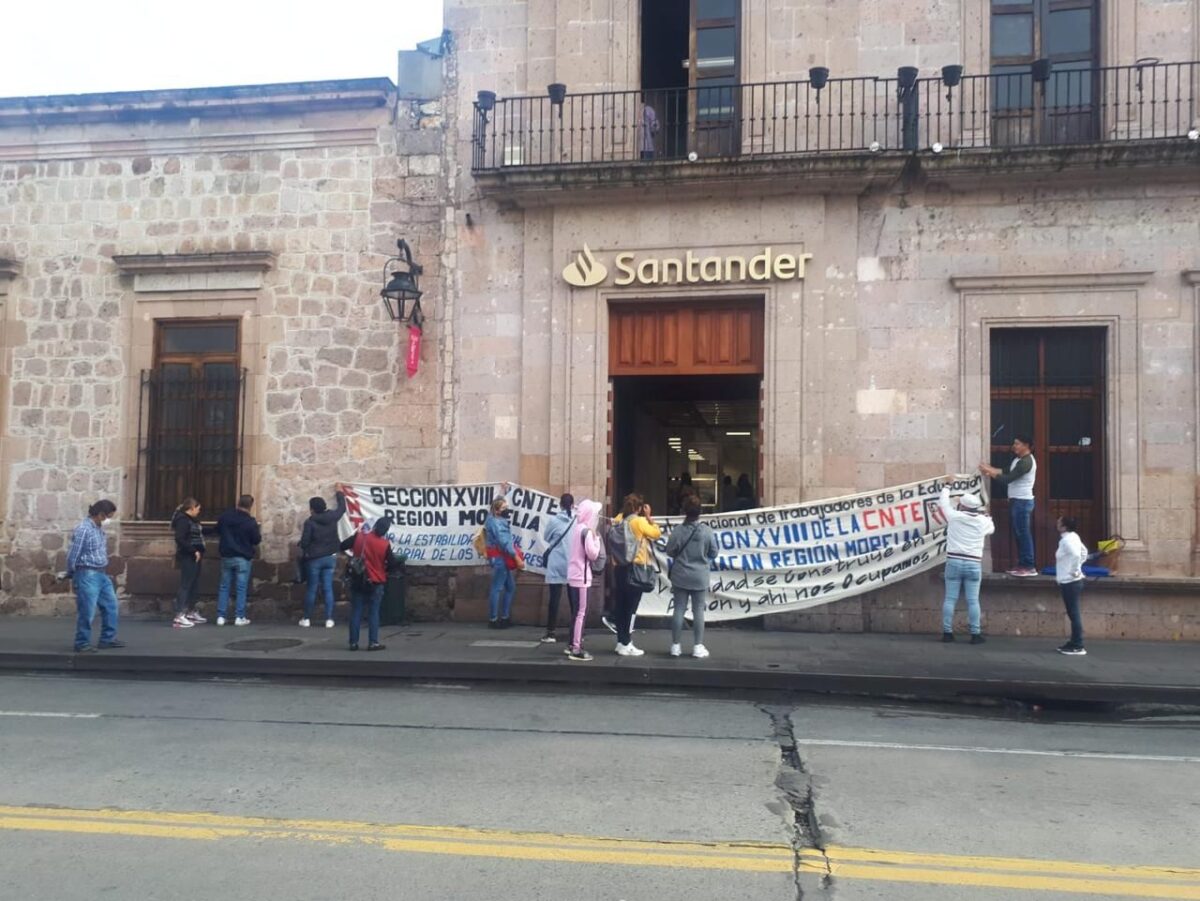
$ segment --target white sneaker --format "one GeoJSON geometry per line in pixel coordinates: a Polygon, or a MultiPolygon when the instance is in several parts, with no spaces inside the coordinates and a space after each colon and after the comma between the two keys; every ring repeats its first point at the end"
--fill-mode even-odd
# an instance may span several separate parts
{"type": "Polygon", "coordinates": [[[186,618],[194,625],[198,625],[207,623],[207,619],[201,615],[200,615],[198,611],[193,610],[192,612],[186,614],[186,618]]]}
{"type": "Polygon", "coordinates": [[[615,650],[616,654],[622,656],[634,656],[632,645],[628,645],[620,643],[617,643],[615,650]]]}
{"type": "Polygon", "coordinates": [[[299,620],[298,626],[305,628],[309,628],[311,624],[309,618],[303,618],[299,620]]]}
{"type": "Polygon", "coordinates": [[[617,630],[615,623],[606,615],[601,617],[602,624],[613,634],[616,634],[617,630]]]}
{"type": "Polygon", "coordinates": [[[333,619],[327,619],[325,622],[325,627],[328,629],[333,628],[335,624],[333,619]]]}
{"type": "Polygon", "coordinates": [[[181,614],[173,618],[172,624],[173,628],[192,628],[195,624],[188,619],[186,615],[181,614]]]}
{"type": "Polygon", "coordinates": [[[235,620],[235,626],[248,626],[251,622],[248,618],[242,617],[237,617],[235,620]]]}
{"type": "Polygon", "coordinates": [[[681,645],[676,643],[671,645],[669,652],[670,656],[675,657],[681,656],[681,645]]]}
{"type": "Polygon", "coordinates": [[[224,626],[226,623],[226,618],[222,616],[218,616],[216,620],[216,626],[224,626]]]}
{"type": "Polygon", "coordinates": [[[632,640],[627,646],[630,656],[643,656],[645,652],[633,645],[632,640]]]}
{"type": "Polygon", "coordinates": [[[696,644],[694,647],[692,656],[696,658],[705,658],[709,656],[709,652],[703,644],[696,644]]]}

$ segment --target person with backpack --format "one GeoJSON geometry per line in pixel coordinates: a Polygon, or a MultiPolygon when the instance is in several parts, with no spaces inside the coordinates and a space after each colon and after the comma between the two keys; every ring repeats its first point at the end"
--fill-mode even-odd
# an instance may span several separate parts
{"type": "Polygon", "coordinates": [[[200,576],[202,560],[206,550],[204,538],[205,531],[199,519],[201,508],[199,500],[189,496],[182,501],[173,514],[171,524],[175,545],[175,561],[180,573],[180,583],[174,606],[173,628],[189,628],[208,621],[196,610],[195,598],[200,576]]]}
{"type": "Polygon", "coordinates": [[[325,628],[334,628],[333,612],[335,603],[333,583],[338,551],[341,542],[338,532],[338,523],[346,512],[346,498],[339,484],[336,491],[336,508],[330,511],[323,497],[312,497],[309,501],[310,514],[303,527],[299,545],[307,585],[303,617],[299,622],[300,627],[309,628],[319,588],[324,593],[326,617],[325,628]]]}
{"type": "Polygon", "coordinates": [[[515,588],[514,570],[524,569],[524,558],[514,541],[510,524],[511,510],[506,496],[498,496],[493,499],[483,530],[484,534],[485,551],[492,573],[489,595],[489,628],[507,628],[511,626],[511,609],[515,588]]]}
{"type": "Polygon", "coordinates": [[[719,546],[712,528],[699,520],[702,509],[699,497],[691,496],[684,503],[685,522],[671,531],[664,553],[672,560],[669,576],[672,587],[673,600],[672,641],[669,654],[674,657],[681,656],[681,638],[685,612],[690,601],[692,609],[694,641],[692,655],[697,658],[709,657],[709,653],[704,644],[704,614],[711,582],[711,563],[719,555],[719,546]]]}
{"type": "Polygon", "coordinates": [[[351,612],[348,625],[349,651],[358,651],[361,622],[364,609],[368,610],[369,645],[367,651],[381,651],[387,647],[379,642],[380,612],[388,572],[395,564],[391,543],[387,535],[393,523],[388,515],[378,518],[369,531],[358,532],[340,543],[340,549],[350,552],[353,556],[348,571],[351,594],[351,612]]]}
{"type": "Polygon", "coordinates": [[[575,661],[588,661],[594,658],[583,648],[583,635],[587,609],[588,592],[592,585],[594,573],[604,571],[605,557],[602,543],[597,532],[599,522],[600,504],[590,500],[584,500],[579,504],[577,521],[578,525],[571,530],[567,569],[568,595],[573,617],[573,626],[570,644],[566,656],[575,661]]]}
{"type": "MultiPolygon", "coordinates": [[[[560,508],[547,524],[544,536],[547,546],[545,558],[545,581],[549,589],[549,600],[546,630],[541,643],[556,643],[555,633],[563,588],[568,585],[568,542],[576,520],[573,513],[574,497],[568,492],[560,497],[560,508]]],[[[576,603],[571,599],[571,608],[574,615],[576,603]]]]}
{"type": "Polygon", "coordinates": [[[622,511],[614,520],[610,535],[610,547],[614,561],[614,585],[616,596],[614,615],[617,632],[616,654],[623,656],[642,656],[644,652],[632,644],[632,623],[644,592],[654,587],[652,542],[661,538],[661,529],[653,522],[651,506],[639,494],[631,493],[624,500],[622,511]]]}

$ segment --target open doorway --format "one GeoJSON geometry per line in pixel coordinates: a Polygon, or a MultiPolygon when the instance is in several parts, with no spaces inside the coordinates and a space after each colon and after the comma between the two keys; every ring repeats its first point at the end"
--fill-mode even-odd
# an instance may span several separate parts
{"type": "Polygon", "coordinates": [[[690,0],[643,0],[641,14],[641,82],[644,92],[644,99],[655,111],[661,129],[655,139],[657,155],[664,157],[683,156],[687,151],[688,98],[688,70],[683,63],[689,59],[690,0]]]}
{"type": "Polygon", "coordinates": [[[741,89],[739,85],[741,5],[738,0],[642,0],[641,80],[645,103],[654,109],[658,129],[652,152],[643,147],[643,158],[657,156],[678,157],[693,151],[703,157],[728,156],[739,152],[741,89]]]}
{"type": "Polygon", "coordinates": [[[620,499],[633,490],[642,494],[659,514],[678,515],[679,489],[685,472],[702,501],[704,513],[726,512],[758,506],[761,492],[759,466],[761,436],[759,375],[693,375],[689,376],[626,376],[614,378],[613,449],[614,510],[619,508],[620,499]]]}

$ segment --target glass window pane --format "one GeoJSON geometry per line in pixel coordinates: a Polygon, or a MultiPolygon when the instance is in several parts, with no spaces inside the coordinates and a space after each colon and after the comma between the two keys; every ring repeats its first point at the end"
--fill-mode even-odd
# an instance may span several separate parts
{"type": "Polygon", "coordinates": [[[1045,330],[1045,385],[1059,387],[1089,387],[1102,383],[1102,357],[1104,342],[1104,330],[1092,328],[1064,328],[1045,330]]]}
{"type": "Polygon", "coordinates": [[[738,0],[696,0],[696,20],[732,18],[736,17],[738,9],[738,0]]]}
{"type": "Polygon", "coordinates": [[[1096,439],[1095,422],[1096,403],[1092,398],[1086,399],[1053,399],[1049,401],[1049,445],[1054,446],[1092,447],[1096,439]]]}
{"type": "Polygon", "coordinates": [[[1051,500],[1094,500],[1094,471],[1093,460],[1090,454],[1066,453],[1051,453],[1050,460],[1049,496],[1051,500]]]}
{"type": "Polygon", "coordinates": [[[161,325],[161,345],[163,353],[235,353],[237,349],[237,325],[234,321],[200,325],[170,324],[161,325]]]}
{"type": "Polygon", "coordinates": [[[1044,55],[1049,57],[1071,54],[1091,54],[1093,49],[1092,10],[1088,8],[1052,11],[1046,16],[1043,38],[1044,55]]]}
{"type": "Polygon", "coordinates": [[[704,80],[696,92],[697,104],[697,119],[702,120],[729,119],[734,116],[735,93],[734,80],[731,76],[704,80]],[[728,85],[720,88],[716,85],[728,85]]]}
{"type": "Polygon", "coordinates": [[[1029,65],[1016,65],[1012,66],[992,66],[992,104],[994,110],[1028,109],[1032,107],[1032,77],[1029,65]]]}
{"type": "MultiPolygon", "coordinates": [[[[1032,400],[1018,399],[993,399],[991,406],[991,426],[992,436],[989,443],[994,446],[1009,446],[1016,435],[1031,435],[1033,431],[1034,415],[1034,405],[1032,400]]],[[[1012,455],[1006,451],[1007,457],[1003,465],[1007,467],[1012,455]]]]}
{"type": "Polygon", "coordinates": [[[991,332],[990,343],[990,355],[991,383],[992,387],[1025,387],[1037,385],[1039,381],[1038,345],[1039,341],[1038,333],[1032,329],[996,329],[991,332]]]}
{"type": "Polygon", "coordinates": [[[700,70],[715,68],[733,68],[736,46],[736,29],[732,27],[708,28],[696,30],[696,44],[697,66],[700,70]]]}
{"type": "Polygon", "coordinates": [[[991,58],[1014,56],[1030,56],[1033,52],[1033,18],[1032,14],[993,14],[991,20],[991,58]]]}
{"type": "Polygon", "coordinates": [[[1091,60],[1075,61],[1076,62],[1055,63],[1047,86],[1046,97],[1047,106],[1051,108],[1066,108],[1083,109],[1090,108],[1092,101],[1092,88],[1094,77],[1091,60]]]}

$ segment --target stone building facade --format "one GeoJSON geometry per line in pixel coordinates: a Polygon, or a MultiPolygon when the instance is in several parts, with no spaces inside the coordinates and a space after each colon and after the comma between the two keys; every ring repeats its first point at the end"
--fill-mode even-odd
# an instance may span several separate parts
{"type": "MultiPolygon", "coordinates": [[[[738,476],[764,504],[780,504],[877,488],[1002,460],[1013,433],[1034,430],[1039,456],[1038,562],[1052,554],[1054,515],[1079,516],[1087,542],[1118,533],[1126,540],[1117,578],[1088,588],[1091,635],[1197,638],[1200,246],[1200,0],[1103,0],[848,2],[447,0],[441,98],[413,96],[383,80],[0,102],[0,556],[0,611],[67,612],[71,601],[53,579],[68,528],[93,496],[116,496],[123,518],[115,571],[127,597],[161,597],[172,581],[145,460],[147,379],[167,365],[207,365],[163,350],[170,323],[238,322],[236,352],[213,360],[243,369],[239,485],[256,494],[268,537],[254,590],[287,608],[289,553],[309,494],[328,493],[334,478],[404,483],[516,481],[612,502],[636,487],[669,509],[681,470],[695,474],[711,510],[726,506],[738,476]],[[403,375],[403,335],[378,304],[382,265],[401,236],[415,246],[429,303],[420,372],[403,375]]],[[[769,616],[767,629],[934,631],[936,576],[799,614],[769,616]]],[[[988,631],[1059,635],[1063,621],[1053,588],[988,576],[988,631]]],[[[481,613],[477,576],[418,573],[417,615],[474,618],[481,613]]],[[[999,497],[999,532],[987,568],[1001,571],[1013,553],[999,497]]],[[[540,590],[524,586],[517,617],[533,621],[540,590]]]]}
{"type": "Polygon", "coordinates": [[[121,521],[113,571],[124,595],[168,596],[173,578],[165,512],[184,483],[147,457],[150,420],[165,415],[166,393],[191,390],[196,382],[148,384],[164,360],[203,371],[186,440],[214,448],[200,464],[221,467],[220,498],[209,503],[213,517],[241,490],[255,494],[266,546],[254,573],[259,597],[286,599],[290,588],[289,554],[311,494],[330,495],[334,479],[439,481],[451,475],[451,447],[444,423],[444,305],[429,301],[420,369],[411,379],[404,372],[405,331],[385,316],[379,297],[384,263],[403,236],[424,264],[423,285],[430,299],[443,296],[444,261],[454,253],[443,241],[448,178],[439,98],[401,101],[390,79],[0,101],[0,389],[0,610],[65,613],[74,607],[66,585],[54,582],[71,525],[97,496],[115,499],[121,521]],[[225,327],[229,339],[187,326],[225,327]]]}
{"type": "MultiPolygon", "coordinates": [[[[461,420],[458,470],[481,480],[517,471],[523,481],[612,500],[633,487],[665,500],[680,469],[709,467],[712,480],[747,472],[767,504],[833,496],[1003,461],[1013,432],[1039,430],[1038,564],[1052,563],[1056,515],[1078,516],[1088,543],[1117,533],[1126,540],[1117,579],[1094,590],[1094,634],[1200,638],[1194,583],[1197,572],[1197,316],[1200,222],[1200,3],[1127,0],[1005,6],[983,0],[815,4],[802,0],[579,4],[538,0],[485,4],[448,0],[446,25],[457,40],[457,205],[473,212],[473,252],[459,257],[459,404],[487,415],[461,420]],[[801,278],[789,264],[761,279],[741,278],[740,264],[767,250],[809,257],[801,278]],[[756,440],[757,466],[722,442],[721,431],[756,440]],[[692,405],[696,429],[662,411],[657,397],[692,405]],[[707,273],[686,271],[688,254],[719,258],[707,273]],[[738,465],[716,468],[700,440],[738,465]],[[742,418],[722,430],[719,411],[742,418]]],[[[768,616],[767,627],[936,631],[935,580],[917,577],[891,590],[793,615],[768,616]]],[[[1052,587],[1033,588],[996,575],[988,580],[989,630],[1058,635],[1062,613],[1052,587]]],[[[1002,499],[992,568],[1004,569],[1012,552],[1002,499]]]]}

